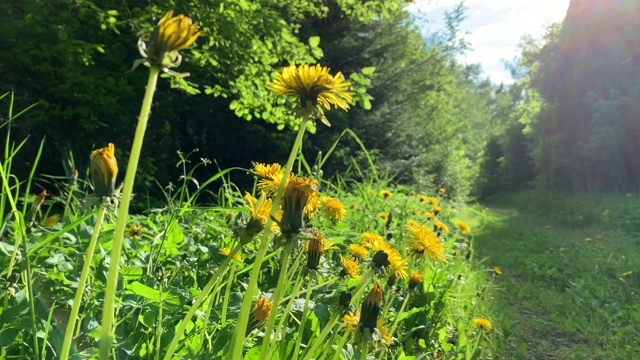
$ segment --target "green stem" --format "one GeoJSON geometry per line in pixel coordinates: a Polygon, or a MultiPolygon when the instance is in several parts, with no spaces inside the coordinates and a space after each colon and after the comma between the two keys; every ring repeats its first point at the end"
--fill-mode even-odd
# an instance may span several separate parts
{"type": "MultiPolygon", "coordinates": [[[[265,227],[259,248],[254,262],[254,266],[251,273],[248,287],[244,295],[236,327],[232,339],[228,355],[228,358],[232,360],[238,360],[242,358],[243,346],[245,338],[246,329],[252,304],[253,296],[257,290],[257,283],[264,257],[270,241],[271,228],[273,216],[277,213],[284,191],[286,181],[282,181],[272,204],[272,208],[271,215],[265,227]]],[[[305,118],[301,124],[297,136],[286,164],[283,179],[288,179],[290,173],[294,162],[301,145],[306,126],[309,119],[305,118]]]]}
{"type": "Polygon", "coordinates": [[[407,292],[407,294],[400,309],[396,314],[397,314],[393,324],[391,328],[390,334],[392,335],[394,332],[397,326],[407,304],[411,294],[407,292]]]}
{"type": "Polygon", "coordinates": [[[60,360],[66,360],[69,356],[70,349],[81,303],[86,283],[96,246],[97,240],[106,211],[105,207],[101,205],[98,212],[91,239],[85,254],[82,271],[79,279],[78,284],[67,326],[65,331],[65,335],[60,355],[60,360]]]}
{"type": "Polygon", "coordinates": [[[341,354],[341,351],[344,346],[348,340],[350,336],[350,333],[345,333],[340,340],[337,347],[333,357],[332,360],[337,360],[341,354]]]}
{"type": "Polygon", "coordinates": [[[302,315],[297,338],[293,353],[293,357],[292,360],[296,360],[298,359],[301,342],[303,336],[309,305],[311,293],[312,281],[312,275],[310,272],[308,275],[309,283],[307,287],[305,302],[302,315]]]}
{"type": "MultiPolygon", "coordinates": [[[[287,303],[284,310],[282,314],[275,333],[279,334],[281,330],[284,326],[290,314],[290,310],[295,299],[291,298],[287,303]]],[[[293,287],[293,291],[296,292],[299,290],[302,284],[304,277],[296,276],[297,280],[293,287]]],[[[275,349],[279,342],[275,341],[269,347],[267,351],[267,359],[272,359],[271,355],[275,349]]],[[[282,299],[283,304],[285,299],[282,299]]]]}
{"type": "MultiPolygon", "coordinates": [[[[26,286],[29,298],[30,314],[31,321],[33,342],[34,348],[33,350],[36,356],[36,360],[40,358],[38,342],[37,333],[37,326],[35,312],[35,300],[33,290],[33,283],[31,275],[31,269],[30,262],[28,256],[28,245],[26,239],[23,239],[22,242],[24,254],[25,261],[27,269],[26,270],[26,286]]],[[[22,229],[27,229],[24,226],[24,218],[20,222],[22,226],[22,229]]],[[[23,231],[21,237],[26,235],[26,231],[23,231]]]]}
{"type": "MultiPolygon", "coordinates": [[[[270,345],[272,345],[271,337],[273,328],[275,324],[277,310],[279,306],[280,298],[285,286],[284,284],[289,264],[289,260],[292,250],[294,241],[289,240],[285,247],[285,252],[282,261],[282,265],[274,295],[271,301],[275,310],[270,312],[270,313],[261,348],[260,355],[260,359],[263,360],[268,358],[267,356],[271,351],[270,345]]],[[[273,334],[274,339],[278,340],[279,333],[273,334]]]]}
{"type": "Polygon", "coordinates": [[[114,323],[114,313],[116,306],[115,301],[121,253],[130,202],[132,195],[134,182],[140,156],[142,145],[160,69],[153,66],[150,69],[147,85],[140,112],[125,176],[121,201],[118,209],[118,213],[111,253],[109,270],[106,285],[103,309],[100,340],[100,360],[108,360],[114,337],[115,332],[114,323]]]}
{"type": "Polygon", "coordinates": [[[220,276],[226,269],[230,261],[232,261],[236,253],[241,249],[244,244],[242,242],[236,246],[220,265],[216,271],[211,277],[197,298],[181,321],[177,329],[171,342],[168,347],[163,360],[170,360],[172,357],[178,343],[191,320],[191,319],[211,291],[220,276]]]}
{"type": "MultiPolygon", "coordinates": [[[[227,312],[228,304],[230,296],[231,286],[233,285],[235,278],[235,271],[236,267],[235,265],[231,267],[229,276],[225,291],[225,295],[223,301],[222,311],[221,318],[221,322],[223,325],[226,321],[227,312]]],[[[209,320],[209,317],[205,318],[209,320]]]]}
{"type": "Polygon", "coordinates": [[[163,285],[163,279],[160,279],[159,284],[159,302],[158,319],[158,323],[156,331],[156,349],[155,360],[159,360],[160,358],[161,345],[162,325],[163,301],[162,303],[163,285]]]}

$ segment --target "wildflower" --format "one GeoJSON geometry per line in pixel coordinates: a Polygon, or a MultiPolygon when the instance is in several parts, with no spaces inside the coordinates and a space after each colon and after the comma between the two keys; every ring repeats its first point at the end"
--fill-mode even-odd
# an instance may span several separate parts
{"type": "Polygon", "coordinates": [[[350,256],[345,257],[341,257],[341,260],[343,268],[341,272],[340,271],[340,276],[348,276],[355,279],[359,279],[361,278],[357,260],[350,256]]]}
{"type": "Polygon", "coordinates": [[[280,164],[276,163],[270,164],[258,163],[254,163],[254,167],[250,171],[250,173],[256,176],[261,179],[273,179],[277,177],[281,177],[283,173],[282,169],[280,164]]]}
{"type": "Polygon", "coordinates": [[[432,220],[434,219],[436,215],[430,212],[425,212],[425,216],[429,219],[432,220]]]}
{"type": "Polygon", "coordinates": [[[371,247],[376,253],[372,259],[372,265],[378,268],[382,268],[389,266],[397,278],[404,279],[408,277],[406,270],[408,267],[407,261],[402,258],[401,254],[385,241],[381,240],[373,243],[371,247]]]}
{"type": "Polygon", "coordinates": [[[388,214],[385,212],[380,212],[377,214],[379,218],[380,218],[386,223],[388,220],[388,214]]]}
{"type": "Polygon", "coordinates": [[[482,318],[477,318],[472,321],[472,325],[475,327],[479,328],[484,331],[490,331],[492,328],[491,322],[486,319],[482,318]]]}
{"type": "Polygon", "coordinates": [[[408,233],[409,238],[408,247],[411,254],[414,258],[419,259],[428,257],[434,263],[436,259],[446,263],[446,259],[444,255],[444,248],[442,244],[435,233],[434,233],[425,226],[414,221],[409,221],[405,227],[405,229],[408,233]]]}
{"type": "Polygon", "coordinates": [[[116,178],[118,171],[117,163],[114,152],[115,152],[115,146],[110,142],[107,147],[94,150],[91,154],[91,164],[90,168],[92,177],[94,182],[94,186],[95,194],[100,197],[111,196],[114,191],[116,178]]]}
{"type": "Polygon", "coordinates": [[[376,323],[377,333],[379,334],[380,338],[387,346],[389,346],[393,344],[393,338],[389,332],[389,331],[383,319],[379,318],[376,323]]]}
{"type": "Polygon", "coordinates": [[[419,195],[418,198],[419,202],[422,203],[429,201],[427,197],[423,195],[419,195]]]}
{"type": "Polygon", "coordinates": [[[424,276],[418,272],[413,270],[409,279],[409,284],[408,286],[410,290],[414,289],[423,282],[424,278],[424,276]]]}
{"type": "Polygon", "coordinates": [[[494,274],[497,275],[502,275],[502,271],[501,271],[500,267],[494,267],[494,274]]]}
{"type": "Polygon", "coordinates": [[[428,197],[427,199],[432,205],[433,206],[438,206],[439,204],[439,200],[435,197],[428,197]]]}
{"type": "Polygon", "coordinates": [[[624,277],[626,277],[632,275],[632,271],[628,271],[626,272],[625,272],[621,275],[624,277]]]}
{"type": "Polygon", "coordinates": [[[348,314],[343,317],[344,327],[345,327],[345,331],[350,333],[355,331],[358,330],[358,325],[360,321],[360,311],[356,311],[355,313],[351,311],[348,314]]]}
{"type": "Polygon", "coordinates": [[[357,210],[359,207],[360,206],[356,203],[354,203],[351,205],[351,209],[357,210]]]}
{"type": "Polygon", "coordinates": [[[465,257],[466,260],[469,260],[473,252],[473,249],[468,249],[466,254],[465,257]]]}
{"type": "Polygon", "coordinates": [[[459,230],[461,232],[464,234],[468,234],[471,230],[469,226],[465,222],[461,221],[456,222],[456,226],[459,230]]]}
{"type": "Polygon", "coordinates": [[[332,242],[327,240],[320,232],[316,231],[311,233],[311,238],[305,245],[305,249],[307,252],[307,268],[311,270],[317,270],[321,257],[325,252],[327,250],[332,249],[336,249],[332,242]]]}
{"type": "Polygon", "coordinates": [[[310,198],[317,198],[317,191],[316,189],[317,183],[312,177],[304,178],[292,177],[286,186],[282,202],[282,218],[280,222],[281,233],[289,235],[297,233],[302,229],[303,223],[303,216],[310,198]]]}
{"type": "Polygon", "coordinates": [[[438,192],[441,194],[445,194],[446,193],[446,189],[444,187],[440,187],[442,188],[439,188],[438,192]]]}
{"type": "Polygon", "coordinates": [[[372,249],[376,248],[378,242],[384,242],[384,238],[381,236],[377,234],[373,233],[362,233],[361,235],[362,245],[367,248],[372,249]]]}
{"type": "MultiPolygon", "coordinates": [[[[247,207],[250,212],[250,217],[246,224],[242,230],[241,237],[244,236],[243,241],[248,242],[260,233],[264,229],[272,209],[272,200],[267,198],[265,193],[261,192],[260,199],[257,199],[247,192],[246,191],[244,198],[248,203],[247,207]]],[[[281,218],[281,212],[276,213],[276,219],[281,218]]],[[[274,230],[280,230],[274,222],[274,230]]]]}
{"type": "Polygon", "coordinates": [[[260,325],[264,323],[269,317],[271,308],[273,304],[264,294],[260,294],[252,310],[249,318],[247,327],[246,334],[248,334],[260,325]]]}
{"type": "Polygon", "coordinates": [[[142,62],[146,66],[166,69],[170,67],[176,67],[180,65],[182,59],[179,51],[187,48],[194,43],[200,33],[200,28],[198,24],[193,22],[189,17],[182,15],[172,17],[174,10],[169,10],[160,20],[150,36],[147,44],[141,38],[138,42],[138,50],[144,59],[134,62],[134,68],[142,62]]]}
{"type": "Polygon", "coordinates": [[[436,217],[442,210],[442,208],[437,205],[434,205],[432,208],[432,212],[436,217]]]}
{"type": "Polygon", "coordinates": [[[409,190],[409,195],[415,195],[416,193],[416,191],[415,190],[411,190],[410,192],[409,190]]]}
{"type": "Polygon", "coordinates": [[[434,231],[437,231],[438,233],[447,234],[449,231],[447,225],[440,221],[436,221],[433,223],[434,231]]]}
{"type": "Polygon", "coordinates": [[[380,196],[381,196],[385,199],[389,198],[393,196],[393,193],[387,190],[383,190],[381,191],[380,192],[380,196]]]}
{"type": "Polygon", "coordinates": [[[362,245],[354,244],[350,244],[347,249],[351,254],[358,258],[362,259],[367,258],[369,254],[369,250],[363,246],[362,245]]]}
{"type": "MultiPolygon", "coordinates": [[[[227,256],[229,256],[231,252],[230,248],[224,247],[226,248],[221,248],[219,251],[220,254],[226,257],[227,256]]],[[[241,261],[242,261],[241,257],[239,253],[236,253],[233,258],[235,260],[240,262],[241,261]]]]}
{"type": "Polygon", "coordinates": [[[344,206],[339,199],[330,197],[320,197],[320,211],[323,212],[325,217],[331,220],[342,221],[345,219],[347,211],[344,206]]]}
{"type": "Polygon", "coordinates": [[[324,115],[323,108],[330,111],[331,105],[346,111],[349,109],[347,102],[352,101],[352,92],[348,91],[350,84],[339,71],[334,77],[329,73],[329,69],[318,64],[314,65],[305,64],[299,66],[291,65],[285,68],[280,72],[275,73],[276,79],[268,83],[267,86],[276,95],[294,96],[298,102],[293,112],[299,117],[312,116],[316,116],[329,127],[330,124],[324,115]]]}
{"type": "Polygon", "coordinates": [[[43,225],[45,227],[52,227],[56,226],[59,222],[59,216],[57,215],[51,215],[44,220],[43,225]]]}
{"type": "Polygon", "coordinates": [[[130,239],[134,239],[135,240],[140,239],[143,231],[143,227],[141,226],[142,225],[130,223],[126,229],[126,234],[130,239]]]}
{"type": "Polygon", "coordinates": [[[383,296],[380,285],[377,281],[371,290],[364,300],[361,307],[361,316],[359,326],[362,329],[367,328],[372,330],[376,328],[378,318],[380,311],[383,296]]]}

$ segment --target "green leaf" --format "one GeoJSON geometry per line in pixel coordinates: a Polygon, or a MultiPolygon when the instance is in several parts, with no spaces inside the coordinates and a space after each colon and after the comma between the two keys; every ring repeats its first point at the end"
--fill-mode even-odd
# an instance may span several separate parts
{"type": "Polygon", "coordinates": [[[320,42],[320,37],[318,36],[311,36],[308,41],[310,46],[313,48],[319,47],[318,46],[320,42]]]}
{"type": "Polygon", "coordinates": [[[362,74],[366,75],[370,75],[374,73],[376,69],[375,67],[366,67],[361,69],[362,74]]]}

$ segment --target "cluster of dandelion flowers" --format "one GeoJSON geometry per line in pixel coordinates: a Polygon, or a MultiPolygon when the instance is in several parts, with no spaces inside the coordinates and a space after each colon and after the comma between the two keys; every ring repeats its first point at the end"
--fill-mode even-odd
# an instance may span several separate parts
{"type": "Polygon", "coordinates": [[[90,171],[94,182],[94,191],[97,196],[106,197],[113,195],[115,187],[115,183],[118,171],[117,161],[115,157],[115,149],[114,144],[109,143],[107,147],[97,149],[92,152],[90,157],[91,161],[90,171]]]}
{"type": "Polygon", "coordinates": [[[323,113],[323,109],[330,110],[333,105],[346,111],[350,108],[347,102],[353,101],[352,94],[348,89],[351,83],[346,80],[340,71],[334,76],[329,73],[329,69],[318,64],[314,65],[305,64],[299,66],[291,65],[285,68],[280,72],[275,73],[276,79],[268,83],[267,86],[274,94],[279,95],[292,96],[296,98],[298,103],[294,111],[300,116],[308,116],[315,115],[323,121],[326,125],[330,126],[323,113]]]}
{"type": "Polygon", "coordinates": [[[246,333],[248,334],[260,325],[264,323],[269,317],[271,309],[273,305],[271,301],[263,294],[260,294],[251,312],[249,319],[246,333]]]}
{"type": "Polygon", "coordinates": [[[187,48],[194,43],[200,33],[200,26],[190,18],[184,15],[173,16],[173,10],[170,10],[163,16],[154,29],[146,44],[141,38],[138,43],[138,48],[143,58],[142,62],[146,65],[161,68],[167,68],[180,66],[181,61],[181,56],[178,52],[187,48]]]}
{"type": "Polygon", "coordinates": [[[492,325],[490,321],[486,319],[482,318],[477,318],[472,321],[472,325],[475,327],[487,332],[491,330],[492,329],[492,325]]]}
{"type": "Polygon", "coordinates": [[[413,221],[409,221],[405,227],[405,229],[409,238],[408,245],[409,251],[414,258],[421,259],[428,257],[432,261],[438,260],[446,263],[446,259],[444,255],[444,247],[435,233],[423,225],[413,221]]]}

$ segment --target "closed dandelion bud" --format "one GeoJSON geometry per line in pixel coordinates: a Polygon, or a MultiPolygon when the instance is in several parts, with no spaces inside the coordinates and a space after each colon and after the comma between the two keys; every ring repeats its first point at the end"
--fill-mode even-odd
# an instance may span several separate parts
{"type": "Polygon", "coordinates": [[[389,232],[386,235],[386,237],[387,241],[391,241],[393,238],[393,233],[389,232]]]}
{"type": "Polygon", "coordinates": [[[388,260],[388,255],[384,250],[380,250],[373,256],[372,261],[372,265],[378,268],[381,268],[386,266],[390,264],[388,260]]]}
{"type": "Polygon", "coordinates": [[[393,287],[397,278],[396,279],[395,273],[393,273],[388,277],[387,281],[387,285],[390,287],[393,287]]]}
{"type": "Polygon", "coordinates": [[[344,291],[340,293],[339,298],[339,302],[338,300],[339,305],[345,308],[349,308],[352,297],[352,295],[350,291],[344,291]]]}
{"type": "Polygon", "coordinates": [[[385,226],[387,230],[390,228],[391,223],[393,219],[393,213],[390,211],[387,217],[387,219],[385,225],[385,226]]]}
{"type": "Polygon", "coordinates": [[[32,204],[25,217],[25,219],[28,223],[32,223],[35,219],[36,214],[39,212],[42,205],[45,199],[48,194],[44,189],[36,198],[34,202],[32,204]]]}
{"type": "Polygon", "coordinates": [[[375,330],[382,303],[382,291],[380,285],[376,282],[371,290],[364,300],[361,307],[361,316],[359,326],[362,329],[368,328],[369,330],[375,330]]]}
{"type": "Polygon", "coordinates": [[[8,287],[15,285],[19,281],[20,277],[20,274],[18,273],[13,273],[7,277],[5,286],[8,287]]]}
{"type": "Polygon", "coordinates": [[[165,272],[163,266],[158,266],[156,269],[155,274],[156,280],[159,282],[161,282],[165,280],[165,272]]]}
{"type": "Polygon", "coordinates": [[[423,282],[424,278],[424,276],[418,272],[416,271],[412,271],[409,281],[409,285],[408,286],[410,290],[414,289],[423,282]]]}
{"type": "Polygon", "coordinates": [[[320,262],[321,257],[323,253],[323,248],[322,239],[317,237],[312,237],[307,246],[307,265],[306,265],[309,270],[317,270],[320,262]]]}
{"type": "Polygon", "coordinates": [[[91,175],[93,179],[95,194],[100,197],[107,197],[113,194],[115,187],[115,183],[118,171],[117,161],[114,154],[115,150],[113,143],[109,143],[107,147],[95,150],[91,154],[91,175]]]}
{"type": "Polygon", "coordinates": [[[272,306],[272,302],[263,294],[258,297],[257,301],[252,310],[249,318],[247,327],[246,334],[248,334],[266,321],[269,317],[272,306]]]}
{"type": "Polygon", "coordinates": [[[466,260],[469,260],[471,256],[473,251],[472,249],[468,249],[468,250],[465,257],[466,260]]]}
{"type": "Polygon", "coordinates": [[[142,62],[146,65],[161,68],[176,67],[180,65],[181,61],[181,56],[178,52],[187,48],[194,43],[200,33],[200,28],[198,24],[193,22],[189,17],[183,15],[173,16],[173,10],[169,10],[160,20],[146,43],[141,38],[138,43],[138,49],[143,58],[142,62]]]}
{"type": "Polygon", "coordinates": [[[280,222],[281,233],[285,235],[290,235],[299,233],[303,226],[303,219],[305,208],[310,198],[317,197],[317,183],[312,177],[304,178],[293,177],[289,180],[285,189],[282,202],[282,218],[280,222]]]}

